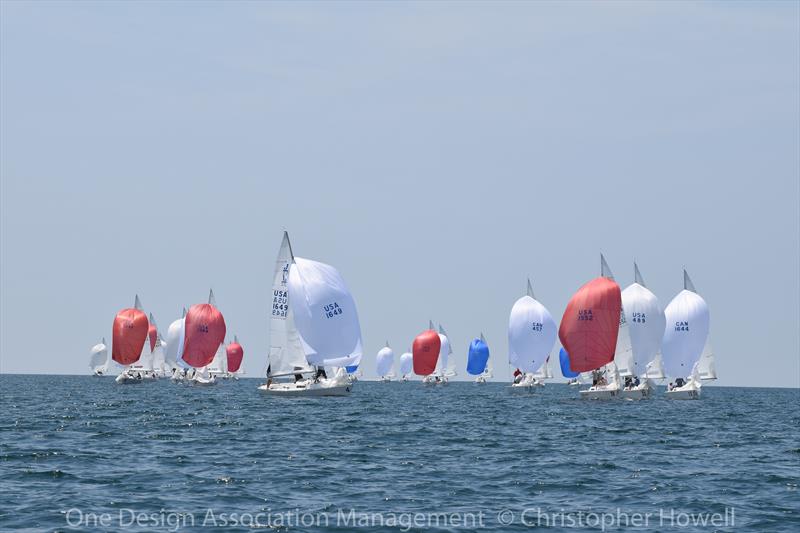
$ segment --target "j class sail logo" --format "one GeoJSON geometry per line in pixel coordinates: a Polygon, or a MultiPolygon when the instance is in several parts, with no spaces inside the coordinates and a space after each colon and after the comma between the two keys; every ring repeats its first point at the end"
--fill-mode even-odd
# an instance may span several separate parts
{"type": "Polygon", "coordinates": [[[633,313],[632,314],[632,322],[637,323],[646,323],[646,313],[640,312],[635,312],[633,313]]]}
{"type": "Polygon", "coordinates": [[[593,320],[593,316],[592,311],[591,309],[582,309],[578,311],[578,320],[581,321],[591,321],[593,320]]]}
{"type": "Polygon", "coordinates": [[[620,316],[619,325],[622,326],[626,324],[626,319],[624,309],[622,309],[620,313],[620,316]]]}
{"type": "Polygon", "coordinates": [[[282,277],[281,284],[285,286],[288,280],[289,272],[290,265],[287,262],[282,269],[281,274],[282,272],[282,277]]]}
{"type": "Polygon", "coordinates": [[[688,321],[679,321],[675,322],[675,331],[689,331],[689,325],[688,321]]]}
{"type": "Polygon", "coordinates": [[[288,311],[288,290],[284,289],[273,289],[272,315],[273,317],[286,318],[288,311]]]}
{"type": "Polygon", "coordinates": [[[333,301],[335,302],[329,303],[331,304],[324,305],[324,313],[327,318],[332,318],[335,316],[344,314],[342,309],[337,302],[333,301]]]}
{"type": "Polygon", "coordinates": [[[532,322],[532,328],[530,328],[534,331],[542,331],[543,327],[543,324],[540,322],[532,322]]]}

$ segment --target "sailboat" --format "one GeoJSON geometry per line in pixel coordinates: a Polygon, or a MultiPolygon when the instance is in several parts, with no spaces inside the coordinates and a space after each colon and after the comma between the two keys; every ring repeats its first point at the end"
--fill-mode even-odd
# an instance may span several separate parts
{"type": "Polygon", "coordinates": [[[514,381],[510,388],[510,392],[521,393],[532,393],[535,387],[542,383],[536,379],[536,372],[545,367],[545,372],[539,376],[546,376],[547,371],[545,366],[556,339],[556,326],[552,316],[545,306],[535,299],[531,283],[527,279],[527,289],[526,294],[517,300],[512,307],[509,317],[508,333],[509,351],[509,363],[516,369],[514,381]]]}
{"type": "Polygon", "coordinates": [[[101,376],[106,375],[108,359],[108,350],[105,342],[105,338],[103,338],[100,343],[93,346],[90,352],[90,359],[89,366],[94,376],[101,376]]]}
{"type": "Polygon", "coordinates": [[[167,368],[164,351],[165,346],[154,317],[152,313],[149,313],[149,321],[150,325],[147,337],[152,338],[152,333],[155,332],[155,343],[150,342],[153,347],[152,352],[152,364],[154,373],[159,377],[166,377],[169,373],[169,369],[167,368]]]}
{"type": "MultiPolygon", "coordinates": [[[[448,338],[441,334],[436,332],[436,326],[433,325],[433,320],[428,320],[428,329],[422,333],[427,333],[427,331],[433,331],[439,340],[436,358],[434,361],[434,366],[432,370],[426,374],[418,374],[416,363],[414,365],[414,373],[422,376],[422,385],[434,385],[442,380],[441,376],[442,372],[441,366],[442,360],[442,352],[447,352],[450,347],[445,344],[448,338]]],[[[414,354],[412,348],[412,357],[414,354]]]]}
{"type": "Polygon", "coordinates": [[[487,377],[491,377],[491,372],[489,363],[490,353],[488,345],[482,332],[479,338],[473,339],[469,346],[466,369],[467,373],[476,377],[474,382],[478,384],[483,384],[487,382],[487,377]]]}
{"type": "Polygon", "coordinates": [[[182,317],[172,322],[168,328],[166,336],[166,345],[164,349],[165,362],[166,366],[170,369],[173,381],[180,381],[184,378],[189,366],[182,362],[182,358],[185,336],[185,324],[186,308],[183,309],[182,317]]]}
{"type": "Polygon", "coordinates": [[[586,283],[575,293],[568,303],[559,326],[559,337],[563,346],[569,355],[570,369],[574,372],[593,372],[593,383],[590,388],[581,391],[581,398],[598,399],[614,398],[619,395],[619,374],[614,363],[617,352],[618,337],[623,316],[620,287],[616,283],[604,257],[601,254],[601,276],[586,283]]]}
{"type": "Polygon", "coordinates": [[[441,324],[439,324],[438,332],[440,337],[441,344],[439,361],[440,367],[438,374],[440,379],[434,383],[444,385],[448,384],[450,378],[457,376],[455,362],[452,347],[449,337],[441,324]]]}
{"type": "Polygon", "coordinates": [[[265,393],[278,396],[342,396],[351,393],[353,383],[346,371],[345,367],[359,364],[362,354],[361,331],[354,299],[339,272],[330,265],[294,256],[289,239],[288,232],[284,232],[274,271],[270,328],[270,349],[266,383],[258,388],[265,393]],[[328,379],[324,367],[336,368],[335,375],[328,379]],[[282,381],[289,377],[292,381],[282,381]]]}
{"type": "Polygon", "coordinates": [[[625,379],[621,392],[621,397],[629,399],[639,399],[651,397],[655,385],[648,374],[653,375],[660,362],[659,352],[665,326],[665,316],[659,304],[658,298],[647,288],[637,265],[634,261],[635,282],[621,292],[622,305],[631,348],[631,356],[627,358],[629,369],[629,376],[622,375],[625,379]]]}
{"type": "Polygon", "coordinates": [[[570,367],[569,355],[567,351],[562,347],[559,352],[559,363],[563,377],[567,378],[568,380],[567,384],[571,386],[579,386],[581,373],[572,371],[570,367]]]}
{"type": "Polygon", "coordinates": [[[409,380],[408,376],[412,373],[413,369],[413,354],[409,351],[401,355],[399,361],[399,373],[401,376],[401,382],[405,382],[409,380]]]}
{"type": "Polygon", "coordinates": [[[184,320],[184,343],[181,361],[194,369],[191,373],[191,382],[196,385],[212,385],[216,383],[216,376],[208,373],[208,367],[218,353],[226,333],[226,325],[223,315],[216,306],[213,290],[209,290],[208,303],[191,305],[184,320]]]}
{"type": "Polygon", "coordinates": [[[413,373],[423,377],[422,384],[433,384],[438,377],[435,373],[437,369],[442,345],[441,337],[436,331],[431,320],[428,329],[419,334],[413,341],[412,350],[413,373]]]}
{"type": "Polygon", "coordinates": [[[533,379],[533,385],[544,386],[545,380],[554,378],[550,364],[550,355],[546,359],[544,364],[536,371],[531,375],[533,379]]]}
{"type": "Polygon", "coordinates": [[[713,367],[713,353],[708,343],[710,315],[706,302],[697,292],[686,270],[684,270],[684,289],[674,297],[665,309],[666,325],[662,343],[662,349],[666,373],[676,379],[667,392],[667,397],[674,399],[696,399],[700,397],[703,378],[700,373],[701,360],[703,363],[703,370],[707,379],[716,379],[716,373],[713,367]]]}
{"type": "Polygon", "coordinates": [[[378,351],[376,358],[376,372],[382,382],[389,382],[394,376],[393,370],[394,362],[394,353],[387,340],[385,347],[378,351]]]}
{"type": "Polygon", "coordinates": [[[237,379],[239,375],[243,374],[241,367],[243,359],[243,348],[239,342],[238,337],[234,336],[234,341],[226,346],[226,356],[228,376],[237,379]]]}
{"type": "Polygon", "coordinates": [[[127,308],[118,312],[114,320],[112,332],[112,359],[124,368],[114,381],[121,384],[138,383],[156,378],[154,374],[146,371],[151,351],[147,343],[150,329],[148,319],[143,310],[137,294],[133,308],[127,308]]]}

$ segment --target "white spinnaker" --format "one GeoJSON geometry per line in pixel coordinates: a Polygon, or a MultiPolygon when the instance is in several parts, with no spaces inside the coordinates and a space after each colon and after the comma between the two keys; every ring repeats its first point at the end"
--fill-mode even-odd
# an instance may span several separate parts
{"type": "Polygon", "coordinates": [[[401,355],[399,361],[399,373],[402,375],[408,375],[412,373],[413,367],[413,357],[412,353],[406,352],[401,355]]]}
{"type": "Polygon", "coordinates": [[[108,351],[105,342],[105,338],[101,342],[92,347],[90,354],[90,367],[93,372],[104,371],[105,369],[108,358],[108,351]]]}
{"type": "Polygon", "coordinates": [[[634,368],[632,370],[634,375],[640,376],[645,373],[647,364],[654,360],[660,348],[664,333],[666,319],[656,296],[644,286],[638,283],[633,283],[622,291],[622,304],[625,312],[633,355],[634,368]]]}
{"type": "Polygon", "coordinates": [[[378,376],[383,377],[388,377],[392,375],[392,370],[394,363],[394,352],[388,345],[378,351],[376,358],[376,371],[378,376]]]}
{"type": "Polygon", "coordinates": [[[686,377],[691,374],[693,366],[700,358],[708,336],[710,321],[709,311],[706,303],[700,295],[690,290],[684,289],[669,303],[665,310],[666,326],[662,344],[663,357],[666,374],[672,377],[686,377]]]}
{"type": "Polygon", "coordinates": [[[539,302],[531,296],[526,295],[516,301],[512,308],[509,318],[508,334],[509,346],[509,363],[524,372],[535,372],[541,368],[554,347],[557,333],[557,327],[549,311],[539,302]]]}
{"type": "Polygon", "coordinates": [[[361,332],[355,303],[351,294],[339,272],[332,266],[312,260],[296,257],[290,269],[288,287],[290,306],[294,314],[294,319],[307,360],[311,365],[341,367],[352,365],[362,354],[361,332]]]}
{"type": "Polygon", "coordinates": [[[635,365],[628,321],[626,317],[626,311],[623,305],[620,312],[620,321],[616,346],[614,361],[621,376],[625,377],[635,375],[635,365]]]}
{"type": "Polygon", "coordinates": [[[293,310],[289,304],[290,300],[288,284],[291,267],[294,260],[288,235],[285,231],[276,261],[273,278],[272,297],[272,306],[270,320],[270,349],[268,360],[270,374],[288,374],[312,370],[306,359],[298,331],[295,324],[293,310]]]}
{"type": "Polygon", "coordinates": [[[166,350],[165,348],[164,353],[166,364],[170,367],[181,366],[184,345],[185,333],[185,318],[181,318],[172,322],[168,328],[167,333],[166,350]]]}

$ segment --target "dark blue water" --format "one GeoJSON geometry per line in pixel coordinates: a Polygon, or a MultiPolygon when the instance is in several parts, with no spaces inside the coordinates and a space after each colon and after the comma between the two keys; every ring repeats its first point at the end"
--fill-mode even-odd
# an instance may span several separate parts
{"type": "Polygon", "coordinates": [[[502,384],[454,383],[447,387],[426,388],[417,383],[359,383],[348,398],[292,399],[265,397],[256,391],[257,380],[249,379],[203,388],[161,382],[119,387],[110,377],[0,376],[0,530],[105,530],[247,530],[260,526],[280,531],[463,531],[484,530],[507,531],[592,529],[682,531],[800,531],[800,390],[707,388],[701,401],[588,402],[577,399],[576,389],[550,384],[534,396],[512,396],[502,384]]]}

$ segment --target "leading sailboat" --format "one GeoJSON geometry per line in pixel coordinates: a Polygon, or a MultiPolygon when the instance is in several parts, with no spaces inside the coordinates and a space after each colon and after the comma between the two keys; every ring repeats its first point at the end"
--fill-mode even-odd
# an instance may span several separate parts
{"type": "Polygon", "coordinates": [[[581,391],[581,398],[602,399],[617,397],[620,389],[619,373],[614,362],[618,355],[618,337],[620,333],[620,326],[624,319],[622,312],[621,291],[612,274],[603,256],[601,254],[601,276],[586,283],[571,298],[564,313],[559,329],[559,338],[569,356],[570,370],[574,372],[592,372],[592,387],[581,391]]]}
{"type": "Polygon", "coordinates": [[[267,382],[258,389],[268,395],[283,396],[342,396],[351,393],[353,384],[344,367],[359,364],[362,354],[361,332],[354,300],[339,272],[333,266],[294,256],[288,234],[284,232],[274,271],[270,325],[270,350],[268,358],[267,382]],[[333,368],[336,375],[328,379],[325,367],[333,368]]]}

